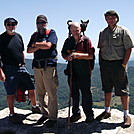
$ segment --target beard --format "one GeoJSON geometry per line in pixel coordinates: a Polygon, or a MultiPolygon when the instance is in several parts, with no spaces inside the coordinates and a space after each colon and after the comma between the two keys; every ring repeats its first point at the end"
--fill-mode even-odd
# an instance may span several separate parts
{"type": "Polygon", "coordinates": [[[14,34],[15,32],[14,28],[13,30],[8,30],[6,31],[10,34],[14,34]]]}
{"type": "Polygon", "coordinates": [[[39,33],[41,34],[45,34],[46,30],[47,30],[46,27],[39,27],[37,28],[39,33]]]}

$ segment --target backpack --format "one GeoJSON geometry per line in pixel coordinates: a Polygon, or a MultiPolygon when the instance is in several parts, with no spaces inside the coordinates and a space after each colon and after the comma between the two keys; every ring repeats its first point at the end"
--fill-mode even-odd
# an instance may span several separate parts
{"type": "Polygon", "coordinates": [[[25,91],[23,91],[19,88],[18,88],[16,93],[15,100],[20,103],[22,102],[26,102],[27,98],[27,93],[26,95],[25,91]]]}
{"type": "Polygon", "coordinates": [[[26,91],[30,88],[33,88],[34,90],[34,80],[33,82],[34,77],[32,75],[31,76],[27,70],[25,65],[23,65],[19,67],[18,74],[18,80],[19,78],[18,87],[16,93],[15,100],[20,103],[23,102],[27,102],[25,101],[29,100],[28,95],[28,91],[26,91]]]}

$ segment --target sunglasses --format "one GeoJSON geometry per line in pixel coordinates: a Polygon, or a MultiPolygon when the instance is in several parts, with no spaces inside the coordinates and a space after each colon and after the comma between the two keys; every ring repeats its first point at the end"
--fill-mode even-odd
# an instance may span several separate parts
{"type": "Polygon", "coordinates": [[[5,24],[8,26],[16,26],[16,24],[14,23],[12,24],[5,24]]]}
{"type": "Polygon", "coordinates": [[[40,21],[42,22],[37,22],[37,24],[46,24],[48,22],[40,21]]]}

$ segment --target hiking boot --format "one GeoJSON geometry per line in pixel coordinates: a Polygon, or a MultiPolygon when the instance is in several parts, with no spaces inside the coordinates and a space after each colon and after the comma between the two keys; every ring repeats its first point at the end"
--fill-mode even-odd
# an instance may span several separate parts
{"type": "Polygon", "coordinates": [[[45,126],[48,128],[53,128],[57,121],[58,120],[48,120],[47,122],[46,120],[45,126]]]}
{"type": "Polygon", "coordinates": [[[108,119],[107,118],[111,117],[111,113],[109,112],[104,111],[104,112],[100,114],[100,115],[96,117],[96,120],[100,121],[104,119],[108,119]]]}
{"type": "Polygon", "coordinates": [[[130,127],[131,125],[131,120],[130,116],[126,115],[125,117],[124,115],[124,127],[130,127]]]}
{"type": "Polygon", "coordinates": [[[94,121],[94,117],[90,116],[92,117],[87,117],[85,121],[87,123],[92,123],[94,121]]]}
{"type": "Polygon", "coordinates": [[[78,121],[81,117],[81,116],[78,112],[77,114],[73,114],[70,118],[70,122],[74,122],[78,121]]]}
{"type": "Polygon", "coordinates": [[[36,114],[34,113],[36,113],[40,114],[41,112],[40,108],[39,107],[39,106],[34,107],[36,108],[32,107],[32,113],[36,114]]]}
{"type": "Polygon", "coordinates": [[[18,114],[9,114],[9,121],[10,121],[15,124],[22,124],[23,123],[21,118],[18,116],[16,115],[18,114]]]}

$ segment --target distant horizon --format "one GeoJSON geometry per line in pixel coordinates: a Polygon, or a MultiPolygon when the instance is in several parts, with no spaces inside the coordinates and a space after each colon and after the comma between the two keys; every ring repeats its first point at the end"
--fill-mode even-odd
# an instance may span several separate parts
{"type": "MultiPolygon", "coordinates": [[[[57,63],[67,64],[67,62],[63,59],[58,59],[57,63]]],[[[130,62],[134,61],[134,59],[130,58],[129,62],[132,61],[130,62]]],[[[32,58],[31,58],[26,58],[24,59],[33,60],[32,58]]],[[[97,59],[96,59],[95,63],[99,63],[97,59]]]]}

